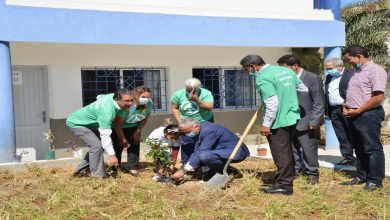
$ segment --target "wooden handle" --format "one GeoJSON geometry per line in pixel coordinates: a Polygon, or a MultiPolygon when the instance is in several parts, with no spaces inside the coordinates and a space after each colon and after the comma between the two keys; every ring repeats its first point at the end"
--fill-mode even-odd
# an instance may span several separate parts
{"type": "Polygon", "coordinates": [[[254,115],[247,126],[244,132],[239,141],[235,147],[232,153],[229,158],[229,160],[233,160],[238,150],[246,137],[261,111],[260,106],[256,111],[254,115]]]}

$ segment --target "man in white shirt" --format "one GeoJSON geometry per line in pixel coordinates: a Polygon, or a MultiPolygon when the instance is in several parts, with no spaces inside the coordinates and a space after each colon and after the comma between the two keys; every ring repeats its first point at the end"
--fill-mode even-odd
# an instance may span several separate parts
{"type": "Polygon", "coordinates": [[[328,119],[330,119],[336,135],[338,140],[340,144],[340,151],[343,157],[341,161],[336,164],[340,165],[354,165],[356,159],[353,154],[353,147],[352,145],[350,129],[346,118],[342,111],[342,105],[345,99],[349,80],[355,71],[352,69],[346,69],[341,58],[334,57],[328,59],[324,61],[324,66],[326,70],[325,75],[326,75],[325,82],[325,113],[328,119]]]}

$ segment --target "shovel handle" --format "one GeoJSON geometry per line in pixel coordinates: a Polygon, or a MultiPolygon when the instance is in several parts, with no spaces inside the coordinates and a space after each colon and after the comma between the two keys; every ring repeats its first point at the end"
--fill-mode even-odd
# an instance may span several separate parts
{"type": "Polygon", "coordinates": [[[257,118],[261,111],[260,106],[256,111],[246,128],[244,132],[240,138],[239,141],[235,147],[229,158],[229,161],[233,160],[233,159],[238,151],[240,147],[250,130],[257,118]]]}

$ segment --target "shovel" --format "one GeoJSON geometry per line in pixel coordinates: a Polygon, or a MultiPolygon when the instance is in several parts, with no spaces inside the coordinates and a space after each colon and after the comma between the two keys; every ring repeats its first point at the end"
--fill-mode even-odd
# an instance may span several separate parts
{"type": "Polygon", "coordinates": [[[224,167],[223,172],[223,174],[217,173],[207,182],[206,189],[210,191],[216,190],[217,189],[226,187],[228,183],[232,178],[232,176],[228,176],[227,169],[229,165],[235,156],[241,145],[246,137],[261,111],[260,108],[258,108],[246,128],[244,132],[239,141],[235,147],[224,167]]]}

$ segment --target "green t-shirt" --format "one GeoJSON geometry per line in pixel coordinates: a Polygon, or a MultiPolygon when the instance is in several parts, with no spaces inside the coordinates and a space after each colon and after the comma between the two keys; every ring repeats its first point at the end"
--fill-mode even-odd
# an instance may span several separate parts
{"type": "MultiPolygon", "coordinates": [[[[187,94],[185,89],[180,89],[174,93],[171,99],[171,103],[174,104],[179,105],[180,117],[181,120],[187,118],[195,118],[199,120],[200,122],[210,120],[212,117],[212,112],[201,108],[200,107],[196,102],[191,100],[187,98],[187,94]]],[[[213,103],[214,101],[212,93],[209,90],[201,88],[200,89],[197,94],[202,101],[208,103],[213,103]]]]}
{"type": "Polygon", "coordinates": [[[278,109],[276,118],[273,123],[271,128],[274,129],[290,126],[296,124],[300,117],[298,100],[297,95],[297,88],[301,81],[293,71],[289,69],[284,67],[271,65],[266,65],[257,78],[256,76],[256,87],[262,98],[263,104],[265,100],[272,96],[277,95],[278,99],[278,109]]]}
{"type": "Polygon", "coordinates": [[[144,120],[148,114],[150,114],[153,108],[153,102],[150,100],[147,104],[147,106],[145,110],[140,109],[136,109],[136,106],[133,104],[130,108],[125,114],[121,113],[117,116],[119,116],[125,119],[123,121],[122,128],[124,128],[137,127],[140,121],[144,120]]]}
{"type": "Polygon", "coordinates": [[[126,110],[120,108],[115,102],[113,98],[115,94],[111,93],[110,94],[102,95],[97,96],[97,100],[94,102],[74,112],[67,118],[66,123],[68,127],[75,128],[86,127],[94,129],[99,128],[111,128],[112,123],[116,116],[120,112],[125,112],[126,110]]]}

